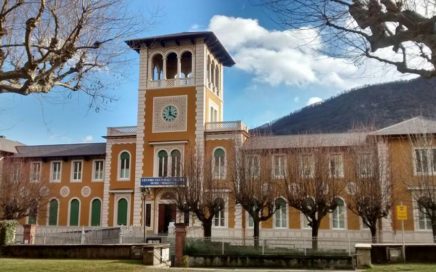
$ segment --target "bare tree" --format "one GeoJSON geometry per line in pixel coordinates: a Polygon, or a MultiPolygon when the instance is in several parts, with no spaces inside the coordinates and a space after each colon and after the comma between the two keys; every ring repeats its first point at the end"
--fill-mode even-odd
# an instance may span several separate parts
{"type": "Polygon", "coordinates": [[[27,161],[14,159],[4,159],[6,160],[3,167],[3,179],[0,185],[0,220],[18,220],[28,216],[33,216],[36,220],[37,213],[43,214],[47,205],[49,190],[40,180],[36,181],[32,181],[32,174],[30,171],[30,167],[27,161]]]}
{"type": "Polygon", "coordinates": [[[273,150],[267,150],[255,151],[247,149],[241,149],[238,153],[236,160],[234,161],[233,172],[234,194],[236,202],[249,214],[253,222],[253,231],[254,245],[258,248],[260,231],[259,232],[260,223],[271,218],[277,209],[275,201],[279,194],[280,183],[273,176],[271,161],[273,150]]]}
{"type": "Polygon", "coordinates": [[[289,149],[287,153],[287,169],[284,179],[288,203],[292,207],[303,213],[307,220],[312,232],[312,249],[316,250],[318,247],[318,235],[321,222],[324,217],[336,209],[338,198],[344,187],[343,174],[344,176],[343,161],[343,149],[328,147],[324,145],[321,139],[314,139],[309,135],[301,135],[298,144],[301,148],[289,149]]]}
{"type": "Polygon", "coordinates": [[[226,186],[213,178],[211,164],[209,158],[202,162],[201,157],[190,151],[185,160],[184,173],[185,180],[179,186],[175,188],[176,196],[176,204],[179,210],[184,213],[193,212],[202,223],[204,237],[210,238],[212,233],[212,225],[215,216],[224,209],[224,200],[226,192],[226,186]]]}
{"type": "Polygon", "coordinates": [[[94,99],[106,97],[101,91],[108,80],[103,78],[101,72],[110,69],[111,71],[120,65],[120,56],[122,52],[121,40],[134,32],[135,26],[132,20],[126,16],[123,0],[97,0],[93,1],[71,0],[3,0],[0,6],[0,93],[14,93],[25,95],[36,93],[47,93],[57,87],[72,91],[83,91],[94,99]]]}
{"type": "Polygon", "coordinates": [[[321,33],[321,37],[328,46],[323,50],[330,49],[330,53],[351,56],[361,56],[373,59],[387,64],[394,65],[399,72],[416,74],[425,77],[436,77],[436,41],[433,37],[436,31],[434,27],[436,20],[436,2],[432,0],[402,0],[398,1],[392,0],[259,0],[272,10],[279,17],[280,23],[287,27],[306,29],[316,27],[321,33]],[[379,53],[380,49],[391,49],[391,51],[379,53]]]}
{"type": "Polygon", "coordinates": [[[346,189],[351,196],[348,202],[348,208],[362,219],[363,224],[367,226],[370,230],[373,244],[377,242],[377,229],[382,218],[387,217],[392,206],[392,186],[385,176],[388,174],[388,158],[385,158],[379,151],[377,147],[377,138],[370,135],[365,143],[353,147],[350,153],[352,163],[350,166],[351,169],[347,169],[351,176],[352,182],[349,182],[346,189]]]}

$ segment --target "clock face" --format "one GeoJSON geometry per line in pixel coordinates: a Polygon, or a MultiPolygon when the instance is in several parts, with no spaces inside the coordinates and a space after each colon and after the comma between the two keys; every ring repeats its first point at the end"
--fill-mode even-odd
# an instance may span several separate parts
{"type": "Polygon", "coordinates": [[[178,111],[176,107],[172,105],[165,106],[162,112],[162,116],[165,121],[170,122],[174,121],[177,117],[178,115],[178,111]]]}

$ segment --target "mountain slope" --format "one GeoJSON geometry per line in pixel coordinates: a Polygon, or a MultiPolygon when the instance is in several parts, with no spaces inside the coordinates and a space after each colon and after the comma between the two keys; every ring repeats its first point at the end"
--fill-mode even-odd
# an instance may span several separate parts
{"type": "Polygon", "coordinates": [[[350,91],[329,99],[322,103],[306,107],[298,111],[283,117],[272,123],[263,125],[253,130],[262,133],[278,135],[306,133],[313,133],[342,132],[349,131],[364,126],[371,126],[377,128],[381,128],[418,115],[430,117],[436,117],[436,79],[429,80],[420,78],[408,81],[400,81],[364,87],[350,91]]]}

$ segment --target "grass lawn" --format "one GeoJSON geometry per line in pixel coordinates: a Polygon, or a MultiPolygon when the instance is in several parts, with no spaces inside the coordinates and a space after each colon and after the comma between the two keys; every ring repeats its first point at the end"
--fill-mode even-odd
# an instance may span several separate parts
{"type": "Polygon", "coordinates": [[[0,258],[0,271],[17,272],[50,272],[59,271],[95,272],[106,272],[143,271],[152,271],[156,269],[145,268],[139,260],[91,260],[69,259],[31,259],[9,258],[0,258]]]}
{"type": "Polygon", "coordinates": [[[436,264],[393,264],[389,265],[373,265],[373,267],[372,268],[367,270],[368,272],[372,272],[403,271],[424,271],[422,272],[436,271],[436,264]]]}

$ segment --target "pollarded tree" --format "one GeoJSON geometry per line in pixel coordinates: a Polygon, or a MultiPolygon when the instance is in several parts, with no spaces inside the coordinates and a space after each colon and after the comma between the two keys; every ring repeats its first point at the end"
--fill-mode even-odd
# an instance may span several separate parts
{"type": "Polygon", "coordinates": [[[191,212],[195,214],[198,219],[202,222],[203,232],[204,237],[210,238],[212,233],[212,227],[213,221],[216,215],[223,211],[225,203],[224,201],[226,189],[223,184],[215,179],[212,173],[212,169],[210,160],[202,161],[200,156],[196,156],[194,152],[189,152],[186,157],[184,164],[184,168],[183,175],[186,179],[175,188],[176,204],[179,210],[184,213],[191,212]]]}
{"type": "Polygon", "coordinates": [[[34,165],[29,165],[27,161],[23,160],[6,158],[3,167],[3,178],[0,184],[0,220],[18,220],[29,216],[36,220],[37,214],[44,214],[45,208],[48,200],[49,190],[43,183],[40,178],[40,169],[31,169],[34,165]]]}
{"type": "Polygon", "coordinates": [[[311,135],[301,135],[298,144],[299,148],[287,149],[287,170],[283,179],[286,190],[288,205],[300,211],[306,218],[311,229],[312,243],[312,249],[318,250],[318,237],[320,225],[323,218],[334,211],[338,205],[338,198],[344,188],[344,164],[343,151],[339,148],[326,147],[323,143],[322,139],[318,139],[311,135]]]}
{"type": "Polygon", "coordinates": [[[120,56],[122,52],[121,41],[130,34],[135,27],[132,21],[124,14],[123,0],[99,0],[93,1],[71,0],[39,0],[35,1],[23,0],[3,0],[0,5],[0,93],[14,93],[25,95],[36,93],[47,93],[56,87],[74,91],[82,91],[94,98],[105,96],[100,92],[104,86],[104,82],[98,72],[110,67],[112,71],[116,66],[112,64],[120,65],[120,56]]]}
{"type": "Polygon", "coordinates": [[[259,0],[272,10],[279,17],[280,23],[287,27],[298,28],[316,28],[320,31],[323,41],[328,45],[324,50],[330,49],[330,54],[345,56],[362,56],[395,66],[399,72],[416,74],[425,77],[436,77],[436,41],[433,37],[436,33],[434,26],[436,22],[436,2],[432,0],[298,0],[259,0]],[[391,51],[380,52],[383,48],[391,51]]]}
{"type": "Polygon", "coordinates": [[[369,136],[366,142],[352,148],[351,153],[351,161],[353,162],[348,170],[352,178],[352,182],[348,183],[347,190],[351,196],[348,202],[348,208],[357,215],[362,218],[362,222],[370,229],[373,244],[377,242],[377,229],[379,225],[379,220],[388,216],[390,210],[392,206],[392,185],[389,181],[387,175],[389,174],[388,163],[389,159],[387,154],[385,154],[378,149],[377,140],[374,136],[369,136]]]}
{"type": "Polygon", "coordinates": [[[275,204],[276,198],[279,197],[280,184],[272,172],[271,158],[274,150],[255,151],[248,149],[241,148],[238,152],[237,158],[234,162],[232,179],[234,184],[233,188],[235,200],[249,215],[253,222],[253,231],[254,245],[259,247],[260,223],[271,218],[278,208],[275,204]]]}

